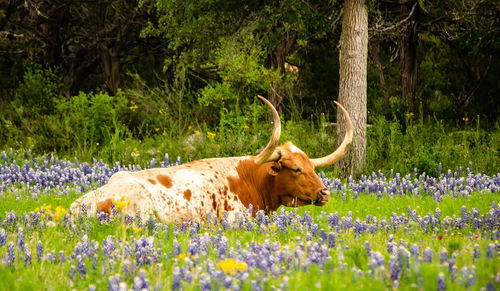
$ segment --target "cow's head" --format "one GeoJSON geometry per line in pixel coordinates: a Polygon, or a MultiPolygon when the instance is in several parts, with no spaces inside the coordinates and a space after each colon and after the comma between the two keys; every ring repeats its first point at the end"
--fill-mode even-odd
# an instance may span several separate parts
{"type": "Polygon", "coordinates": [[[328,166],[338,161],[346,154],[353,137],[353,133],[352,124],[348,113],[340,104],[334,101],[343,113],[346,119],[346,134],[342,143],[334,152],[324,157],[315,159],[309,159],[308,156],[291,142],[287,142],[278,147],[279,138],[281,130],[279,116],[273,106],[266,100],[259,96],[270,107],[273,114],[273,119],[274,125],[272,137],[265,149],[254,158],[255,163],[266,167],[268,175],[272,176],[273,184],[273,194],[278,196],[279,204],[292,207],[302,206],[312,204],[319,206],[326,204],[330,197],[330,193],[322,181],[314,171],[315,169],[328,166]]]}

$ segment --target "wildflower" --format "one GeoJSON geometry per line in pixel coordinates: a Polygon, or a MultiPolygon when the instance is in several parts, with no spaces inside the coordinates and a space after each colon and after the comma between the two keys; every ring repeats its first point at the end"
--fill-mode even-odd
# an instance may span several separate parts
{"type": "Polygon", "coordinates": [[[77,258],[77,265],[78,271],[80,275],[80,277],[85,279],[87,271],[87,268],[83,260],[83,257],[80,255],[78,255],[77,258]]]}
{"type": "Polygon", "coordinates": [[[114,203],[117,210],[121,210],[128,206],[130,204],[130,200],[124,201],[124,196],[122,196],[120,200],[121,201],[116,201],[113,197],[112,202],[114,203]]]}
{"type": "Polygon", "coordinates": [[[175,267],[172,273],[173,277],[172,286],[172,290],[179,290],[181,285],[180,271],[179,267],[175,267]]]}
{"type": "Polygon", "coordinates": [[[6,257],[7,265],[13,266],[15,261],[14,243],[10,242],[9,243],[7,246],[7,253],[6,257]]]}
{"type": "Polygon", "coordinates": [[[430,263],[432,262],[432,258],[433,254],[432,249],[431,249],[428,247],[426,247],[424,251],[424,261],[430,263]]]}
{"type": "Polygon", "coordinates": [[[445,280],[445,276],[441,271],[438,276],[438,285],[437,290],[441,291],[446,289],[445,280]]]}
{"type": "Polygon", "coordinates": [[[42,260],[44,250],[43,249],[43,243],[40,241],[39,240],[36,246],[36,251],[37,261],[40,262],[41,258],[42,260]]]}
{"type": "Polygon", "coordinates": [[[211,140],[213,140],[215,138],[216,134],[216,133],[211,132],[207,132],[207,137],[211,140]]]}
{"type": "Polygon", "coordinates": [[[330,248],[334,248],[335,246],[335,234],[332,232],[328,234],[328,247],[330,248]]]}
{"type": "Polygon", "coordinates": [[[244,271],[248,268],[247,267],[246,263],[242,262],[235,261],[234,259],[230,258],[229,259],[222,261],[219,262],[219,266],[226,274],[229,273],[233,276],[236,270],[242,271],[244,271]]]}
{"type": "Polygon", "coordinates": [[[6,244],[7,234],[7,233],[4,228],[0,229],[0,247],[2,247],[6,244]]]}
{"type": "Polygon", "coordinates": [[[24,231],[22,227],[20,226],[19,225],[17,236],[17,245],[20,249],[24,249],[25,241],[24,231]]]}
{"type": "Polygon", "coordinates": [[[442,264],[448,261],[448,256],[446,248],[442,247],[441,246],[439,253],[440,251],[440,263],[442,264]]]}
{"type": "Polygon", "coordinates": [[[28,264],[31,265],[32,257],[30,249],[28,246],[25,246],[24,252],[25,256],[24,265],[27,266],[28,264]]]}
{"type": "Polygon", "coordinates": [[[57,206],[55,211],[54,214],[54,220],[59,220],[65,216],[69,212],[66,209],[60,206],[57,206]]]}
{"type": "Polygon", "coordinates": [[[208,274],[204,273],[203,273],[200,278],[200,289],[203,291],[207,291],[212,289],[211,286],[211,280],[208,274]]]}

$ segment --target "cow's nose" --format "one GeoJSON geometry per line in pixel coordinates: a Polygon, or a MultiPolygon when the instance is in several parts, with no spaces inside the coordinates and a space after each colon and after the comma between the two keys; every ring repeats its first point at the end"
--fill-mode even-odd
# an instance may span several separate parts
{"type": "Polygon", "coordinates": [[[329,200],[330,196],[330,191],[326,189],[323,189],[319,191],[319,198],[321,198],[321,201],[326,202],[329,200]]]}

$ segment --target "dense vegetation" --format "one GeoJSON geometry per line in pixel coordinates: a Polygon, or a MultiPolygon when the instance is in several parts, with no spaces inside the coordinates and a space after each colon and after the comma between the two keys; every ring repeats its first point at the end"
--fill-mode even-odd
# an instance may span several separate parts
{"type": "MultiPolygon", "coordinates": [[[[251,154],[264,145],[268,136],[267,112],[255,97],[256,93],[267,96],[280,110],[285,128],[283,139],[291,139],[312,156],[320,156],[335,147],[334,109],[331,102],[338,94],[338,52],[342,3],[334,1],[293,1],[275,2],[245,1],[245,5],[223,1],[182,2],[170,1],[107,1],[103,3],[71,2],[48,0],[27,4],[23,1],[11,0],[0,3],[0,149],[15,148],[40,156],[52,152],[61,157],[144,163],[152,157],[159,158],[165,153],[187,160],[211,156],[251,154]]],[[[388,1],[368,1],[370,37],[368,71],[368,156],[366,172],[385,170],[435,172],[438,163],[453,169],[473,163],[488,173],[496,173],[498,165],[500,94],[497,2],[493,1],[470,1],[452,5],[446,1],[415,1],[398,4],[388,1]]]]}
{"type": "MultiPolygon", "coordinates": [[[[116,171],[126,169],[135,170],[138,166],[110,165],[99,162],[90,163],[62,160],[52,157],[25,160],[16,153],[2,152],[0,159],[1,202],[0,207],[0,277],[3,287],[12,290],[38,289],[41,285],[48,289],[69,290],[247,290],[344,290],[348,286],[362,290],[413,289],[438,290],[494,290],[500,286],[500,246],[499,242],[500,208],[498,204],[499,174],[490,177],[467,169],[455,172],[438,167],[437,179],[426,175],[390,173],[387,177],[380,172],[346,183],[320,175],[332,194],[332,200],[324,207],[308,206],[296,209],[284,208],[266,217],[261,210],[255,218],[243,212],[234,222],[208,215],[206,221],[177,224],[157,222],[153,217],[145,220],[139,213],[134,217],[122,214],[121,209],[127,201],[116,201],[112,217],[107,214],[71,216],[67,211],[71,202],[82,193],[103,183],[116,171]]],[[[152,160],[150,166],[171,166],[177,163],[166,159],[161,161],[152,160]]]]}

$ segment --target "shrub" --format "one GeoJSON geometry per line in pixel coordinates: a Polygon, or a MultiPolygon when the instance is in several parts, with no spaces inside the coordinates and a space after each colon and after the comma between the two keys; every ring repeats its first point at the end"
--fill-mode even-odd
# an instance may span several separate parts
{"type": "Polygon", "coordinates": [[[115,96],[110,96],[106,93],[86,93],[80,92],[79,95],[73,97],[68,101],[61,103],[57,105],[57,111],[63,118],[63,129],[65,133],[66,139],[69,142],[67,150],[72,148],[93,154],[97,147],[101,145],[108,145],[114,140],[122,139],[128,131],[123,124],[123,120],[125,116],[127,107],[127,100],[122,92],[119,90],[115,96]]]}
{"type": "Polygon", "coordinates": [[[54,113],[55,105],[60,99],[59,93],[62,87],[62,79],[57,70],[49,67],[47,68],[42,68],[39,64],[35,64],[27,68],[24,74],[22,83],[18,86],[17,93],[16,104],[23,107],[28,111],[39,114],[45,114],[54,113]]]}

